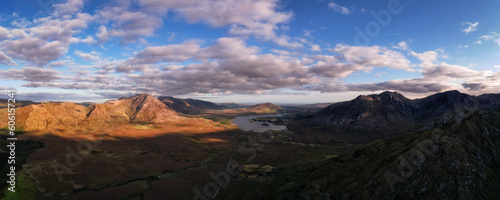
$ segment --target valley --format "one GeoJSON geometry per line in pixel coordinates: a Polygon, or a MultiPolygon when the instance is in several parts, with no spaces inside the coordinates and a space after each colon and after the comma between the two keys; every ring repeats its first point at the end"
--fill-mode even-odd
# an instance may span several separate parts
{"type": "MultiPolygon", "coordinates": [[[[162,97],[156,98],[146,93],[86,106],[80,104],[47,102],[25,105],[17,110],[21,144],[20,159],[22,170],[18,171],[19,194],[3,192],[5,199],[161,199],[167,195],[169,199],[211,199],[218,190],[215,199],[386,199],[409,197],[439,197],[443,199],[492,199],[500,197],[495,190],[500,182],[500,158],[500,99],[498,95],[471,96],[453,90],[421,99],[411,100],[397,93],[389,92],[359,97],[351,101],[334,103],[318,111],[315,106],[296,107],[289,113],[281,107],[270,103],[254,105],[227,106],[199,100],[186,100],[162,97]],[[221,182],[223,175],[230,171],[225,179],[221,182]]],[[[2,157],[8,154],[4,148],[0,153],[2,157]]],[[[6,110],[2,108],[0,114],[5,116],[6,110]]],[[[7,187],[2,179],[2,188],[7,187]]]]}

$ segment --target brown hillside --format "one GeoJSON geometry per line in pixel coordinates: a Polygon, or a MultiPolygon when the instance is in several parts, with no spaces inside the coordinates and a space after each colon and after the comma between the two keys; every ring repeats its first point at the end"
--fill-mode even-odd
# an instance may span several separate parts
{"type": "Polygon", "coordinates": [[[179,120],[181,117],[174,111],[154,97],[148,94],[142,94],[127,98],[121,98],[117,100],[111,100],[101,104],[95,104],[88,107],[88,113],[85,121],[87,123],[150,123],[157,124],[179,120]]]}
{"type": "MultiPolygon", "coordinates": [[[[64,129],[68,127],[79,127],[79,122],[85,118],[86,110],[84,106],[69,102],[59,103],[48,102],[43,104],[35,105],[30,105],[20,108],[16,109],[16,127],[22,128],[27,131],[52,130],[60,129],[64,129]]],[[[7,116],[7,109],[0,110],[1,116],[7,116]]],[[[3,127],[7,126],[7,122],[3,120],[0,122],[0,126],[3,127]]]]}

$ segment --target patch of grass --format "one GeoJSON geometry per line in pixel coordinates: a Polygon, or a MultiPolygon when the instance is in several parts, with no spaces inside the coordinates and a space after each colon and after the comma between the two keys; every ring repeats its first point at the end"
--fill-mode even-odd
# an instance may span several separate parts
{"type": "Polygon", "coordinates": [[[138,129],[153,129],[155,128],[151,125],[147,124],[137,124],[132,126],[135,128],[138,129]]]}
{"type": "Polygon", "coordinates": [[[2,199],[4,200],[8,200],[29,199],[36,199],[36,195],[34,193],[36,192],[36,188],[33,182],[27,177],[22,173],[18,173],[16,176],[16,185],[15,192],[8,191],[6,187],[3,193],[4,193],[5,197],[2,199]]]}
{"type": "MultiPolygon", "coordinates": [[[[22,171],[22,165],[27,162],[27,159],[30,154],[34,152],[36,148],[40,148],[44,145],[39,141],[25,141],[19,140],[15,141],[16,145],[16,172],[22,171]]],[[[0,129],[1,134],[0,139],[0,147],[4,152],[0,154],[0,158],[1,162],[7,162],[9,154],[10,151],[7,146],[11,141],[7,140],[6,129],[0,129]]],[[[0,193],[0,199],[4,195],[10,194],[12,196],[6,199],[35,199],[33,198],[18,198],[15,193],[11,194],[13,192],[7,192],[7,182],[8,176],[4,175],[0,177],[0,187],[4,193],[0,193]]],[[[27,188],[29,184],[24,180],[24,176],[21,176],[21,174],[17,174],[16,179],[17,183],[16,188],[18,190],[21,188],[27,188]]],[[[6,174],[10,171],[8,167],[2,167],[0,170],[0,174],[6,174]]],[[[24,134],[24,131],[19,132],[24,134]]]]}
{"type": "Polygon", "coordinates": [[[209,116],[211,117],[206,116],[203,118],[211,120],[215,122],[219,122],[220,124],[229,125],[231,124],[232,119],[227,118],[223,117],[209,116]]]}
{"type": "MultiPolygon", "coordinates": [[[[5,128],[0,129],[0,135],[3,136],[9,136],[10,129],[9,131],[8,127],[3,127],[5,128]]],[[[14,131],[16,135],[18,135],[26,133],[26,131],[24,131],[24,129],[20,127],[16,127],[16,129],[14,131]]]]}

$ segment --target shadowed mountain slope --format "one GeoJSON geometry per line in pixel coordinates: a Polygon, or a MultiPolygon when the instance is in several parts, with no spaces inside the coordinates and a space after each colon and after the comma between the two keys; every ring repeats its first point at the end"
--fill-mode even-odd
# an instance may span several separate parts
{"type": "Polygon", "coordinates": [[[284,166],[277,170],[270,181],[232,181],[229,187],[225,188],[217,199],[231,199],[240,194],[240,199],[391,199],[500,199],[500,170],[500,117],[500,110],[484,112],[480,111],[473,113],[456,125],[446,124],[440,127],[422,131],[411,131],[402,133],[383,140],[378,140],[332,159],[304,164],[299,164],[284,166]]]}
{"type": "Polygon", "coordinates": [[[163,103],[177,112],[183,113],[186,114],[198,114],[203,112],[204,110],[209,109],[223,109],[224,107],[220,105],[210,102],[201,100],[191,99],[180,99],[172,97],[164,96],[158,97],[158,101],[159,100],[163,103]]]}
{"type": "Polygon", "coordinates": [[[455,124],[472,113],[479,110],[489,110],[496,108],[500,105],[500,99],[498,95],[482,95],[477,97],[455,91],[450,91],[432,95],[421,99],[411,100],[396,92],[385,92],[377,95],[359,96],[355,99],[350,101],[335,103],[321,110],[308,119],[301,123],[319,130],[336,133],[370,134],[375,133],[385,136],[389,136],[406,129],[413,128],[418,125],[421,128],[432,128],[449,122],[455,124]]]}

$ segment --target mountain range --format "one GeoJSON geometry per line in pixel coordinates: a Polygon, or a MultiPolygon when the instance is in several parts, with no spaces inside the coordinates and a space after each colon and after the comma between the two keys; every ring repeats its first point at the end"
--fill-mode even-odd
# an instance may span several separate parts
{"type": "Polygon", "coordinates": [[[281,166],[265,182],[261,179],[241,181],[234,181],[220,194],[218,199],[232,199],[236,197],[243,200],[258,199],[370,199],[374,200],[399,199],[500,199],[500,147],[500,109],[486,111],[477,111],[467,116],[458,123],[450,123],[424,130],[405,131],[385,139],[379,139],[355,149],[326,160],[317,162],[307,162],[281,166]]]}
{"type": "MultiPolygon", "coordinates": [[[[259,104],[243,108],[229,108],[225,105],[198,100],[169,97],[156,98],[148,94],[141,94],[87,106],[68,102],[27,103],[16,109],[16,124],[27,132],[25,139],[37,136],[39,132],[58,133],[53,135],[75,139],[73,133],[96,130],[100,127],[125,127],[113,133],[113,129],[106,129],[107,138],[102,145],[87,153],[81,152],[88,160],[73,173],[67,173],[71,180],[86,187],[90,192],[101,191],[95,188],[120,188],[122,183],[145,181],[155,187],[174,188],[183,199],[192,198],[193,181],[202,176],[211,177],[209,170],[227,169],[227,160],[234,159],[246,166],[269,166],[269,170],[251,175],[251,179],[236,175],[226,187],[222,189],[216,199],[451,199],[500,199],[500,170],[500,94],[469,95],[455,91],[447,91],[419,99],[409,99],[396,92],[385,92],[378,94],[362,95],[350,101],[334,103],[318,111],[284,119],[289,131],[276,132],[267,143],[251,139],[252,133],[257,138],[263,136],[256,133],[243,132],[232,125],[225,125],[198,117],[203,116],[234,116],[283,112],[283,108],[270,103],[259,104]],[[153,174],[170,173],[171,166],[182,166],[171,173],[179,174],[161,181],[148,174],[129,178],[121,178],[102,181],[99,187],[93,185],[94,181],[86,181],[88,166],[99,166],[110,171],[88,172],[96,177],[107,174],[120,178],[121,173],[110,167],[120,165],[134,161],[134,167],[125,169],[133,175],[138,169],[148,171],[152,165],[157,167],[153,174]],[[255,151],[255,160],[250,162],[248,156],[235,154],[236,148],[241,148],[241,152],[255,151]],[[129,136],[137,136],[134,141],[129,136]],[[313,155],[323,153],[320,157],[313,155]]],[[[57,158],[61,162],[66,160],[64,148],[75,141],[50,136],[44,137],[35,146],[42,149],[36,151],[32,157],[28,157],[35,149],[25,152],[26,162],[50,163],[57,158]]],[[[61,195],[50,186],[57,183],[59,188],[68,183],[50,182],[55,177],[52,171],[47,171],[47,176],[40,174],[30,177],[51,191],[46,193],[61,195]]],[[[68,197],[79,192],[70,188],[63,193],[68,197]]],[[[145,187],[138,196],[154,191],[145,187]]],[[[7,109],[0,109],[0,115],[6,115],[7,109]]],[[[0,156],[7,156],[7,150],[3,150],[0,156]]],[[[155,195],[164,194],[159,190],[155,190],[155,195]]],[[[0,126],[6,127],[5,121],[1,121],[0,126]]],[[[195,184],[205,184],[205,179],[195,184]]],[[[33,172],[27,168],[23,173],[33,172]]]]}
{"type": "Polygon", "coordinates": [[[445,123],[456,123],[468,116],[476,111],[487,111],[500,108],[500,94],[487,94],[478,96],[474,96],[462,93],[458,91],[450,91],[439,93],[420,99],[411,100],[396,92],[389,92],[387,91],[380,94],[366,95],[362,95],[350,101],[335,103],[323,109],[301,122],[299,126],[306,126],[311,127],[315,130],[334,133],[363,134],[377,134],[381,136],[389,136],[407,129],[424,128],[430,128],[439,126],[445,123]]]}
{"type": "MultiPolygon", "coordinates": [[[[202,100],[188,99],[181,99],[163,96],[156,98],[148,94],[140,94],[130,97],[124,97],[114,100],[110,100],[100,104],[96,103],[88,104],[84,105],[70,102],[49,102],[37,103],[30,101],[24,101],[17,107],[16,114],[17,125],[27,131],[49,131],[58,130],[62,132],[73,129],[92,128],[115,126],[126,124],[152,124],[156,126],[161,126],[166,123],[172,122],[176,122],[187,119],[182,114],[192,115],[204,113],[208,111],[218,112],[250,113],[272,113],[277,112],[283,108],[270,103],[260,104],[252,106],[244,106],[238,104],[237,108],[229,108],[225,106],[202,100]]],[[[0,109],[0,115],[6,116],[7,109],[0,109]]],[[[0,122],[1,127],[7,126],[6,121],[0,122]]],[[[232,103],[230,107],[236,107],[232,103]]]]}
{"type": "MultiPolygon", "coordinates": [[[[17,125],[27,131],[49,131],[58,130],[62,131],[81,128],[94,128],[105,125],[132,123],[141,123],[154,124],[158,125],[162,123],[179,120],[183,118],[163,103],[154,97],[148,94],[141,94],[126,98],[122,98],[115,100],[111,100],[101,104],[93,104],[88,107],[79,104],[68,102],[49,102],[27,105],[16,110],[16,117],[17,125]]],[[[7,110],[3,108],[0,112],[5,115],[7,110]]],[[[6,126],[6,122],[2,121],[0,126],[6,126]]]]}
{"type": "Polygon", "coordinates": [[[253,180],[235,181],[221,193],[218,199],[260,199],[429,199],[500,199],[500,169],[500,94],[489,94],[474,96],[454,91],[447,91],[419,99],[411,100],[396,92],[385,92],[373,95],[362,95],[350,101],[335,103],[304,119],[291,123],[288,127],[309,126],[318,132],[304,133],[323,137],[320,132],[336,136],[347,135],[352,139],[369,135],[375,136],[368,143],[346,152],[318,162],[304,162],[280,166],[273,174],[260,174],[261,178],[253,180]]]}

